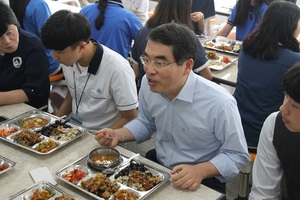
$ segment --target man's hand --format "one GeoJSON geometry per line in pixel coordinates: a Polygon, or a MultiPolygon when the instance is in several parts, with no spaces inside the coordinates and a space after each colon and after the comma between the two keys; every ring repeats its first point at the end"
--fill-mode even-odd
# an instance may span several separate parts
{"type": "Polygon", "coordinates": [[[105,128],[95,132],[95,138],[101,146],[108,146],[113,148],[117,145],[119,141],[118,138],[113,129],[105,128]]]}

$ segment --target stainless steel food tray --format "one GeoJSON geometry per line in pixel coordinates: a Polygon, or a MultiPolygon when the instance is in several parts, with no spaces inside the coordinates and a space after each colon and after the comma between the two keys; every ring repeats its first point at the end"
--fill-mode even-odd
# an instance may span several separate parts
{"type": "Polygon", "coordinates": [[[72,196],[48,182],[42,181],[43,182],[38,182],[26,189],[25,189],[10,197],[9,196],[9,200],[28,200],[32,199],[30,198],[34,193],[35,190],[42,190],[46,189],[50,190],[52,194],[54,194],[55,195],[48,200],[53,200],[57,197],[59,197],[63,195],[64,194],[74,200],[75,200],[72,196]]]}
{"type": "Polygon", "coordinates": [[[11,134],[11,135],[4,137],[0,137],[0,139],[22,148],[30,151],[40,155],[47,155],[52,153],[71,142],[82,136],[88,132],[86,129],[70,122],[66,122],[67,125],[71,126],[71,129],[79,130],[80,132],[75,136],[65,141],[56,140],[44,135],[40,136],[42,137],[42,141],[31,146],[24,146],[14,141],[14,139],[15,135],[25,130],[29,130],[32,132],[36,133],[36,132],[41,130],[43,128],[35,128],[27,129],[23,128],[20,126],[20,122],[24,119],[29,118],[33,116],[37,116],[45,118],[49,120],[48,124],[44,126],[48,126],[54,123],[56,122],[54,121],[60,120],[64,121],[64,120],[56,116],[50,114],[46,112],[39,110],[32,110],[11,119],[0,125],[0,128],[6,128],[8,129],[16,127],[19,129],[17,132],[11,134]],[[53,140],[58,146],[47,152],[43,153],[35,149],[40,143],[44,142],[49,140],[49,139],[53,140]]]}
{"type": "Polygon", "coordinates": [[[213,39],[203,40],[201,42],[204,48],[221,52],[235,55],[239,55],[240,47],[242,45],[242,41],[234,40],[229,39],[224,37],[218,36],[214,38],[213,39]],[[226,50],[218,48],[217,47],[222,45],[227,46],[229,46],[233,48],[232,50],[226,50]]]}
{"type": "MultiPolygon", "coordinates": [[[[83,192],[94,198],[104,200],[104,199],[84,189],[80,186],[81,181],[96,176],[96,174],[101,173],[101,171],[97,171],[95,170],[91,167],[90,166],[88,162],[88,156],[86,156],[79,159],[59,170],[56,174],[57,178],[77,189],[78,189],[83,192]],[[87,176],[81,180],[75,183],[70,182],[63,178],[63,175],[69,172],[74,168],[81,169],[86,172],[88,172],[87,176]],[[83,170],[84,168],[88,170],[83,170]]],[[[139,191],[122,184],[118,182],[119,189],[124,189],[130,191],[136,196],[138,200],[140,200],[144,199],[160,187],[170,179],[170,174],[166,172],[149,165],[141,161],[141,155],[140,157],[139,155],[132,160],[136,162],[144,164],[147,169],[148,170],[154,175],[158,175],[162,177],[162,181],[155,186],[151,189],[147,191],[139,191]]],[[[119,164],[122,165],[122,162],[127,162],[130,158],[127,157],[121,154],[122,160],[123,161],[119,164]]],[[[109,176],[109,177],[111,181],[115,180],[115,175],[120,171],[116,171],[115,173],[109,176]]],[[[120,166],[120,170],[121,170],[129,165],[129,163],[128,163],[121,167],[120,166]]],[[[114,199],[114,196],[112,196],[108,199],[114,199]]]]}
{"type": "Polygon", "coordinates": [[[15,166],[15,162],[12,161],[0,155],[0,165],[6,165],[7,167],[7,168],[1,171],[0,170],[0,175],[11,169],[15,166]]]}
{"type": "Polygon", "coordinates": [[[226,68],[238,60],[238,57],[234,55],[230,55],[226,54],[226,55],[223,53],[216,53],[216,55],[220,58],[216,60],[210,59],[209,58],[209,62],[208,66],[210,69],[217,70],[222,70],[226,68]],[[226,57],[230,59],[230,62],[226,63],[222,62],[223,57],[226,57]]]}

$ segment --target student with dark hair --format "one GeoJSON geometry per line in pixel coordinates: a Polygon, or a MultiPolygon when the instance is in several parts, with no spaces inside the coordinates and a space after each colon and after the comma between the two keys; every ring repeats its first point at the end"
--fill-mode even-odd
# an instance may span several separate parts
{"type": "Polygon", "coordinates": [[[116,128],[120,127],[137,116],[138,101],[134,73],[127,60],[117,53],[91,39],[91,27],[89,21],[83,15],[65,10],[61,10],[52,15],[43,26],[41,34],[42,41],[45,46],[53,51],[53,57],[62,64],[64,74],[69,90],[63,103],[56,115],[61,116],[70,114],[73,121],[83,125],[92,131],[104,127],[109,127],[116,128]]]}
{"type": "MultiPolygon", "coordinates": [[[[9,0],[10,4],[10,6],[14,12],[20,24],[21,28],[33,34],[38,37],[40,37],[41,31],[41,29],[43,25],[50,16],[51,14],[50,10],[47,3],[43,0],[9,0]]],[[[48,58],[50,63],[49,70],[49,75],[53,75],[58,73],[61,69],[58,62],[53,59],[52,56],[51,50],[47,49],[46,52],[48,58]]]]}
{"type": "Polygon", "coordinates": [[[140,58],[144,66],[146,74],[143,78],[139,95],[140,104],[138,117],[119,129],[103,129],[96,132],[96,139],[100,145],[114,147],[120,142],[135,141],[140,143],[149,139],[156,132],[156,147],[147,153],[146,157],[171,169],[173,187],[183,189],[196,190],[201,183],[219,191],[225,193],[225,182],[236,176],[243,165],[247,164],[250,160],[235,99],[228,91],[220,86],[197,75],[192,70],[197,52],[197,48],[193,33],[187,26],[174,23],[167,23],[155,28],[150,32],[145,50],[140,58]]]}
{"type": "Polygon", "coordinates": [[[249,147],[257,147],[259,136],[263,123],[268,116],[279,109],[284,97],[284,92],[281,81],[284,74],[291,66],[300,61],[299,45],[296,39],[300,32],[300,8],[293,3],[282,1],[278,2],[273,2],[268,8],[258,27],[244,39],[239,56],[238,65],[238,72],[235,92],[233,94],[237,101],[242,121],[245,134],[249,147]]]}
{"type": "Polygon", "coordinates": [[[126,59],[128,58],[132,43],[136,38],[136,36],[142,25],[136,15],[129,11],[123,8],[122,1],[120,0],[100,0],[93,4],[87,5],[81,9],[80,13],[86,16],[90,22],[92,30],[91,38],[95,39],[100,43],[115,51],[121,55],[126,59]]]}
{"type": "Polygon", "coordinates": [[[253,179],[251,191],[249,198],[250,200],[265,199],[279,199],[280,196],[285,197],[281,199],[297,200],[300,199],[300,185],[299,178],[300,174],[299,170],[300,166],[300,160],[299,156],[300,150],[300,71],[300,63],[297,63],[285,73],[283,80],[283,86],[285,93],[285,98],[279,112],[272,113],[266,120],[263,125],[258,146],[257,153],[252,172],[253,179]],[[283,177],[285,177],[286,191],[284,186],[281,190],[281,182],[283,177]]]}
{"type": "Polygon", "coordinates": [[[14,13],[8,5],[0,1],[0,105],[20,103],[26,103],[34,107],[39,108],[48,104],[48,100],[50,88],[49,78],[48,74],[49,62],[45,53],[45,50],[39,38],[21,29],[14,13]]]}
{"type": "Polygon", "coordinates": [[[247,35],[253,31],[258,25],[268,7],[269,3],[270,3],[274,0],[240,0],[242,1],[237,1],[237,2],[228,18],[228,22],[227,23],[217,34],[217,36],[222,36],[227,37],[234,27],[236,27],[236,40],[238,40],[242,41],[245,37],[247,35]]]}
{"type": "MultiPolygon", "coordinates": [[[[144,27],[140,30],[138,34],[132,50],[132,56],[134,63],[134,67],[136,74],[137,78],[141,81],[143,76],[145,73],[143,68],[143,64],[141,62],[139,58],[143,53],[146,46],[146,39],[150,31],[160,25],[173,22],[175,23],[184,24],[188,26],[192,30],[193,30],[191,22],[191,0],[160,0],[157,5],[154,12],[153,16],[149,19],[144,27]]],[[[208,59],[205,51],[196,35],[194,35],[194,39],[197,44],[197,52],[195,60],[194,69],[193,67],[194,72],[198,73],[202,76],[210,80],[212,79],[212,75],[210,70],[208,66],[208,59]]]]}

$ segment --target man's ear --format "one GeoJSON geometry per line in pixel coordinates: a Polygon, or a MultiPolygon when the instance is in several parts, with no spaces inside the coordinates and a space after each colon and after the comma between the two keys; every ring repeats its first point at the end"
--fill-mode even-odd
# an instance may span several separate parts
{"type": "Polygon", "coordinates": [[[83,49],[83,51],[86,49],[87,43],[83,41],[81,42],[80,42],[79,47],[80,53],[83,49]]]}
{"type": "Polygon", "coordinates": [[[193,68],[194,64],[194,60],[191,58],[189,58],[189,59],[185,61],[185,66],[184,75],[188,75],[193,68]]]}

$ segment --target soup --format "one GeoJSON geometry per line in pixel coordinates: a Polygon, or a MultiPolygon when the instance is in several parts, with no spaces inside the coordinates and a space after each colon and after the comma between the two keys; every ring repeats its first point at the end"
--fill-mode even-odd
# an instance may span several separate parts
{"type": "Polygon", "coordinates": [[[117,160],[117,156],[116,155],[106,154],[95,154],[97,155],[93,155],[91,158],[92,161],[98,164],[110,164],[116,161],[117,160]]]}

